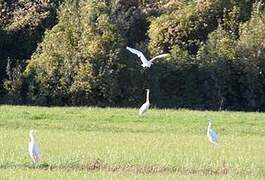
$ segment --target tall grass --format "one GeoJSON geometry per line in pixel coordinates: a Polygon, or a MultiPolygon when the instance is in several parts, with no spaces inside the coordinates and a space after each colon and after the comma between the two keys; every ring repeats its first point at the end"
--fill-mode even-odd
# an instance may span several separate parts
{"type": "Polygon", "coordinates": [[[165,110],[151,109],[142,117],[138,117],[136,109],[100,108],[62,108],[56,107],[52,108],[38,107],[0,106],[0,113],[0,176],[8,178],[23,177],[32,178],[37,176],[42,179],[48,178],[55,179],[66,178],[75,179],[89,177],[110,179],[137,178],[144,179],[184,177],[230,178],[240,178],[244,177],[265,179],[265,113],[225,112],[196,111],[182,110],[165,110]],[[41,162],[36,165],[32,165],[27,150],[29,128],[36,129],[37,141],[41,149],[41,162]],[[206,134],[208,118],[212,119],[214,128],[220,136],[220,143],[216,147],[208,142],[206,134]]]}

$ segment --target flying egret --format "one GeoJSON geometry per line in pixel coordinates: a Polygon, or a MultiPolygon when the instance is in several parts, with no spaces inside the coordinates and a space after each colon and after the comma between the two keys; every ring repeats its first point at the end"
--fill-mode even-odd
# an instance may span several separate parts
{"type": "Polygon", "coordinates": [[[149,99],[149,95],[150,91],[149,89],[146,89],[147,93],[146,94],[146,102],[140,107],[139,112],[140,117],[144,112],[148,110],[150,105],[149,99]]]}
{"type": "Polygon", "coordinates": [[[152,64],[153,60],[154,60],[156,59],[165,57],[169,55],[170,54],[165,54],[159,55],[155,57],[148,61],[144,55],[143,54],[143,53],[138,50],[128,47],[126,47],[126,49],[135,54],[141,59],[142,63],[142,67],[145,67],[150,68],[153,63],[152,64]]]}
{"type": "Polygon", "coordinates": [[[39,160],[39,158],[40,154],[38,145],[35,143],[35,139],[34,134],[35,136],[35,131],[32,129],[31,129],[29,134],[30,140],[28,147],[28,150],[31,158],[34,164],[38,162],[39,160]]]}
{"type": "Polygon", "coordinates": [[[210,142],[217,145],[218,137],[217,133],[212,129],[211,128],[211,122],[209,119],[208,126],[207,135],[210,142]]]}

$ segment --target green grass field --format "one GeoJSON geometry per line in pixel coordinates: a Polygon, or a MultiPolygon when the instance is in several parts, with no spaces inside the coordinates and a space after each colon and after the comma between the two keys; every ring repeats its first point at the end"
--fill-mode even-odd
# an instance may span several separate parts
{"type": "Polygon", "coordinates": [[[265,113],[225,112],[197,111],[181,110],[164,110],[152,109],[139,118],[137,109],[99,108],[60,108],[6,106],[0,106],[0,178],[5,179],[104,179],[214,179],[265,179],[265,113]],[[36,165],[32,165],[27,149],[29,139],[28,135],[31,128],[36,129],[36,138],[41,150],[41,162],[36,165]],[[209,143],[206,134],[209,117],[213,120],[213,127],[220,136],[220,143],[216,146],[209,143]]]}

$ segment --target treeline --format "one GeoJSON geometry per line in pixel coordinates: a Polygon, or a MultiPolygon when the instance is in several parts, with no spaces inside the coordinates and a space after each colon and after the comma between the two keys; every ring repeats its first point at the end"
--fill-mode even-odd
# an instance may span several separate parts
{"type": "Polygon", "coordinates": [[[142,103],[145,93],[144,89],[151,88],[151,104],[158,107],[175,107],[201,109],[256,110],[265,111],[265,9],[264,2],[253,0],[248,1],[242,0],[166,0],[157,2],[149,0],[83,0],[61,1],[18,1],[1,1],[2,11],[0,25],[0,82],[1,103],[45,105],[69,105],[128,106],[133,107],[138,106],[142,103]],[[128,52],[126,46],[133,47],[140,50],[150,57],[163,53],[171,53],[166,59],[157,60],[151,68],[144,70],[141,66],[138,57],[128,52]]]}

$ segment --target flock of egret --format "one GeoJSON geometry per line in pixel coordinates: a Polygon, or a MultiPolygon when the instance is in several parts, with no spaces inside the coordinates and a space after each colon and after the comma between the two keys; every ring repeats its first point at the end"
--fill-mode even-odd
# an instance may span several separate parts
{"type": "MultiPolygon", "coordinates": [[[[138,50],[133,48],[127,47],[125,48],[130,51],[130,52],[135,54],[139,57],[142,62],[142,67],[146,68],[144,67],[150,68],[153,63],[153,60],[160,58],[162,58],[167,56],[170,54],[162,54],[155,57],[148,61],[141,51],[138,50]]],[[[211,128],[211,121],[209,120],[208,128],[207,131],[207,135],[210,142],[214,144],[217,144],[218,140],[218,136],[216,132],[212,129],[211,128]]],[[[139,111],[139,115],[141,115],[148,110],[150,106],[150,102],[149,98],[150,90],[148,89],[146,89],[146,102],[140,107],[139,111]]]]}
{"type": "MultiPolygon", "coordinates": [[[[35,139],[35,131],[32,129],[31,129],[29,134],[30,140],[28,147],[30,157],[31,157],[33,163],[36,164],[40,159],[40,153],[39,146],[36,144],[35,139]]],[[[207,135],[210,142],[216,145],[217,145],[218,137],[216,133],[212,128],[211,130],[211,121],[209,121],[207,132],[207,135]]],[[[148,106],[150,105],[149,102],[146,102],[140,109],[141,113],[143,113],[144,112],[142,107],[144,106],[148,106]],[[142,112],[141,110],[142,108],[142,112]]],[[[149,93],[149,90],[146,91],[149,93]]]]}
{"type": "MultiPolygon", "coordinates": [[[[155,57],[148,61],[141,51],[137,50],[138,49],[131,48],[127,46],[126,49],[130,51],[131,53],[135,54],[139,57],[142,62],[142,67],[146,68],[150,68],[153,63],[154,60],[156,59],[165,57],[169,55],[170,54],[162,54],[155,57]]],[[[150,91],[149,89],[146,89],[147,93],[146,91],[146,102],[140,107],[139,111],[139,115],[141,115],[149,109],[150,105],[149,97],[150,91]]]]}
{"type": "MultiPolygon", "coordinates": [[[[36,144],[35,139],[35,132],[32,128],[29,133],[30,141],[28,145],[28,148],[31,159],[34,164],[38,162],[40,158],[40,153],[39,146],[36,144]]],[[[126,47],[126,49],[135,54],[141,59],[142,63],[142,67],[146,68],[144,67],[150,68],[153,63],[152,63],[154,59],[161,58],[168,56],[170,54],[165,54],[159,55],[155,57],[148,61],[143,54],[143,53],[138,50],[128,47],[126,47]]],[[[217,144],[218,140],[218,137],[216,132],[212,129],[211,128],[211,121],[209,120],[208,128],[207,131],[207,135],[210,142],[214,144],[217,144]]],[[[139,114],[140,116],[149,109],[150,105],[149,94],[150,94],[150,90],[148,89],[146,89],[146,102],[141,106],[139,110],[139,114]]]]}

